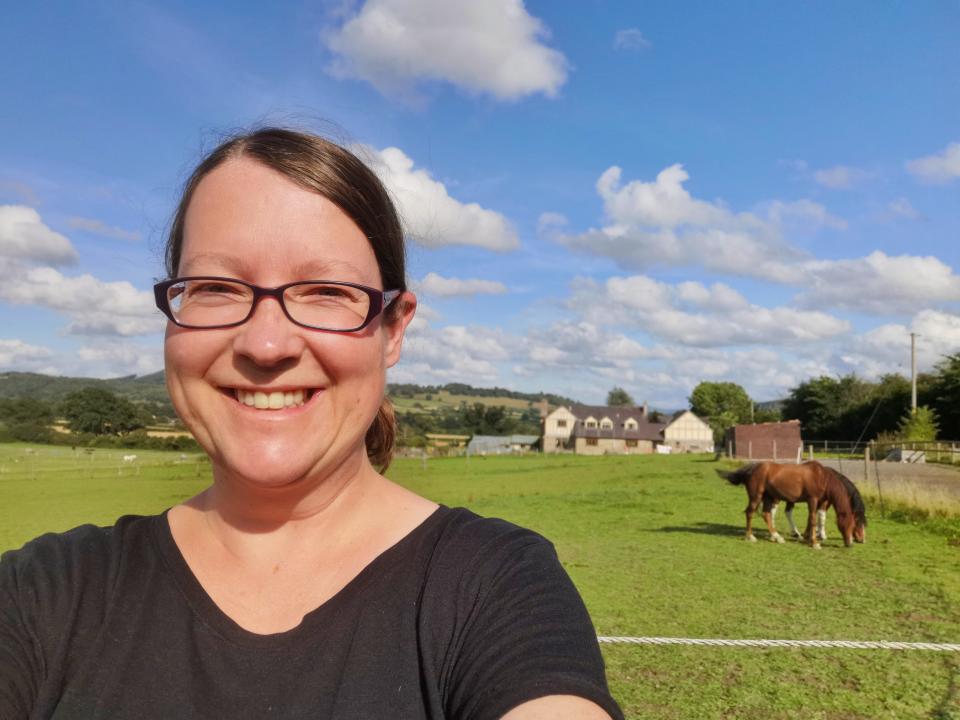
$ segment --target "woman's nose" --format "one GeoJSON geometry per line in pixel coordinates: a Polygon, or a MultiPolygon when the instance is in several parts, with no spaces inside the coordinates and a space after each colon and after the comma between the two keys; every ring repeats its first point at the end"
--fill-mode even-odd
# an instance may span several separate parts
{"type": "Polygon", "coordinates": [[[264,297],[257,303],[250,318],[239,327],[233,342],[233,350],[260,366],[269,367],[287,359],[299,357],[303,351],[305,344],[302,334],[304,329],[294,324],[285,314],[280,304],[274,297],[264,297]]]}

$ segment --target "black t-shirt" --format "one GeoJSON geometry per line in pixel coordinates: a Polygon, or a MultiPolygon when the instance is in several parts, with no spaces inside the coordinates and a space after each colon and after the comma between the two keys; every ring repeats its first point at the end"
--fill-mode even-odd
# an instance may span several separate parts
{"type": "Polygon", "coordinates": [[[623,717],[607,691],[601,655],[587,611],[547,540],[501,520],[483,519],[466,510],[441,507],[415,530],[378,557],[336,595],[306,616],[298,627],[278,634],[260,635],[246,631],[226,616],[205,593],[176,547],[165,516],[124,516],[111,528],[83,526],[61,535],[47,534],[0,558],[0,719],[81,718],[125,719],[366,718],[494,719],[526,700],[549,694],[576,694],[598,703],[614,718],[623,717]]]}

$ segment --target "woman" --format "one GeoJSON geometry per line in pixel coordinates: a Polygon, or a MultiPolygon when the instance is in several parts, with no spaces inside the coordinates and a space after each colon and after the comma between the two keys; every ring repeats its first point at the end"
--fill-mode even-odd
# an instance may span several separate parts
{"type": "Polygon", "coordinates": [[[384,398],[386,369],[396,363],[417,302],[405,285],[403,235],[394,209],[379,180],[349,152],[315,136],[267,128],[228,140],[202,161],[188,181],[171,229],[167,252],[169,280],[156,285],[157,304],[169,318],[165,347],[167,383],[176,411],[212,459],[213,486],[159,517],[122,517],[112,529],[82,527],[62,535],[47,535],[4,557],[0,569],[0,718],[620,718],[606,687],[598,646],[587,613],[548,542],[527,530],[432,503],[383,478],[394,440],[393,413],[384,398]]]}

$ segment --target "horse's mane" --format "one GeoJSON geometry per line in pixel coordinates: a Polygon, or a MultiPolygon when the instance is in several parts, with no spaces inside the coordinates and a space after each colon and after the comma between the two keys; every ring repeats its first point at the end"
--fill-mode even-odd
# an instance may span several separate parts
{"type": "Polygon", "coordinates": [[[833,468],[824,467],[834,478],[838,480],[846,492],[850,502],[851,510],[860,523],[865,526],[866,524],[865,505],[861,495],[855,485],[849,478],[833,468]]]}
{"type": "Polygon", "coordinates": [[[734,485],[740,485],[747,481],[760,463],[754,462],[742,466],[732,471],[726,472],[716,471],[729,482],[734,485]]]}

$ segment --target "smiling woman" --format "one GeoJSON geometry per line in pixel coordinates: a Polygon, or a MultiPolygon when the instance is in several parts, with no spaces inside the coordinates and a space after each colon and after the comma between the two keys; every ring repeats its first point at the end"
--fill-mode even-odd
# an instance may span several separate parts
{"type": "Polygon", "coordinates": [[[214,482],[205,492],[157,517],[123,517],[111,529],[88,526],[38,539],[0,560],[0,718],[46,717],[119,718],[211,717],[432,718],[622,718],[608,691],[595,634],[582,602],[547,541],[530,531],[462,509],[439,506],[392,483],[381,474],[390,462],[395,428],[391,406],[384,396],[386,370],[399,360],[405,330],[415,314],[416,298],[405,287],[403,233],[391,201],[377,177],[348,151],[313,135],[266,128],[226,141],[202,161],[188,181],[172,225],[167,254],[169,278],[155,286],[157,305],[169,318],[165,342],[166,381],[178,414],[212,459],[214,482]]]}

